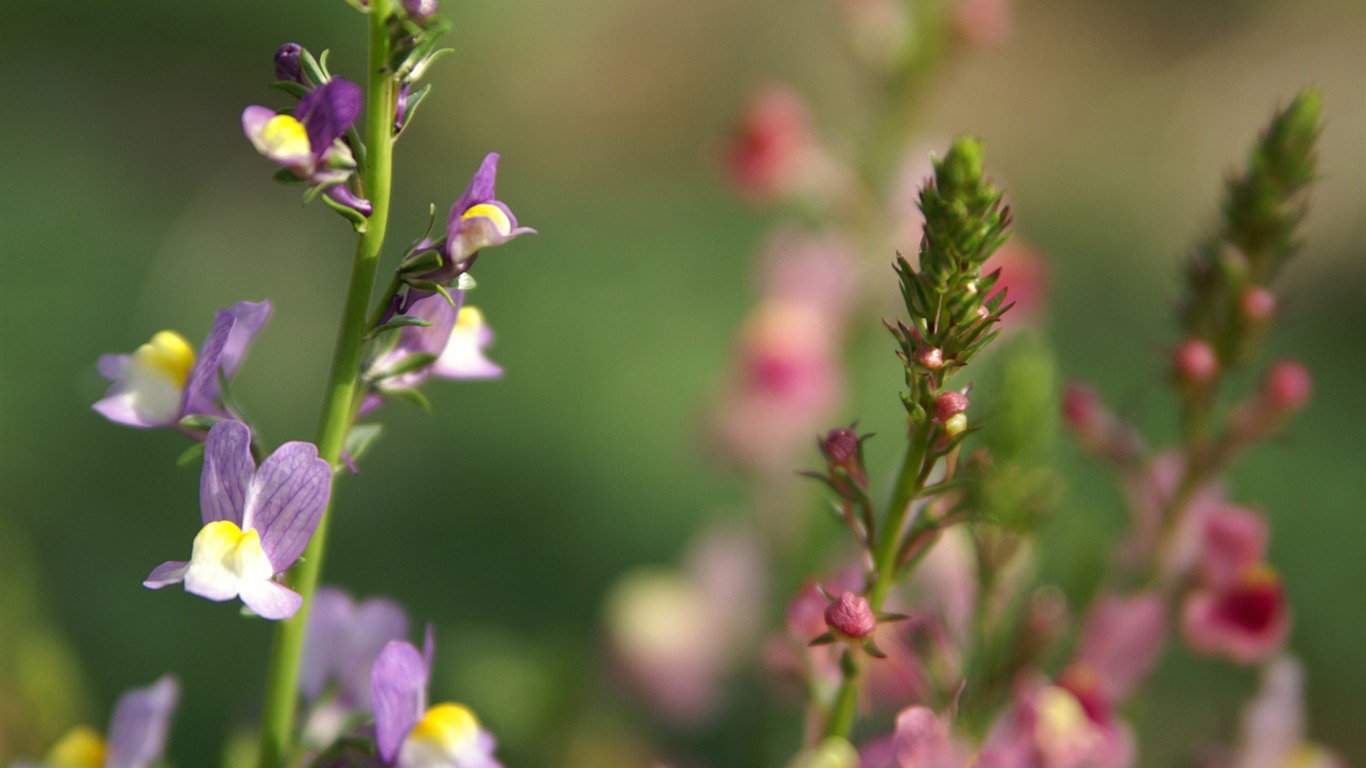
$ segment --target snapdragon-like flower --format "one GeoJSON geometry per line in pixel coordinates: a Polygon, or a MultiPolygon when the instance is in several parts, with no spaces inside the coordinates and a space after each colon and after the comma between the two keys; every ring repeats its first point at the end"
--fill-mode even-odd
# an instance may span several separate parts
{"type": "Polygon", "coordinates": [[[212,328],[196,354],[181,334],[164,329],[130,355],[103,355],[98,362],[99,373],[113,382],[105,397],[93,405],[94,409],[113,422],[144,428],[173,426],[186,416],[194,415],[226,418],[230,415],[219,402],[219,378],[228,379],[236,371],[251,341],[267,320],[271,310],[269,302],[242,302],[216,313],[212,328]]]}
{"type": "Polygon", "coordinates": [[[15,768],[147,768],[160,760],[167,741],[170,720],[177,705],[179,689],[176,679],[168,674],[149,686],[130,690],[122,695],[116,703],[109,727],[107,741],[89,727],[79,726],[71,730],[51,748],[41,764],[21,762],[15,764],[15,768]]]}
{"type": "Polygon", "coordinates": [[[300,100],[293,115],[278,113],[266,107],[253,105],[246,108],[241,116],[244,133],[260,153],[288,170],[297,178],[311,185],[328,187],[327,194],[335,200],[368,216],[373,208],[369,202],[355,197],[344,185],[357,167],[350,148],[342,138],[355,121],[360,111],[362,96],[358,86],[342,78],[334,78],[311,91],[300,100]]]}
{"type": "Polygon", "coordinates": [[[265,619],[282,619],[295,615],[303,597],[274,580],[297,560],[315,531],[330,494],[331,471],[328,463],[318,457],[315,445],[303,442],[285,443],[263,462],[258,472],[250,450],[251,431],[239,421],[224,421],[214,425],[207,436],[200,492],[203,527],[195,538],[190,562],[168,561],[154,569],[143,583],[154,590],[183,580],[187,591],[218,602],[240,597],[246,606],[265,619]]]}
{"type": "Polygon", "coordinates": [[[336,680],[338,700],[347,707],[368,711],[371,707],[370,688],[370,669],[387,643],[407,636],[408,620],[402,608],[391,600],[377,597],[358,602],[344,591],[334,587],[322,587],[315,593],[305,636],[305,649],[299,683],[302,692],[307,700],[318,700],[329,680],[336,680]]]}
{"type": "Polygon", "coordinates": [[[453,280],[468,269],[472,259],[481,249],[503,244],[523,234],[536,233],[535,229],[519,226],[517,219],[508,206],[494,197],[499,153],[489,153],[465,190],[450,209],[445,240],[443,244],[420,244],[414,251],[421,252],[425,246],[440,248],[442,263],[439,268],[419,276],[424,280],[445,284],[453,280]]]}
{"type": "Polygon", "coordinates": [[[417,388],[431,375],[454,380],[499,378],[504,371],[485,356],[485,349],[493,342],[493,334],[479,308],[463,305],[463,291],[450,291],[451,301],[441,294],[430,294],[413,301],[404,312],[406,316],[419,318],[429,322],[426,326],[413,325],[400,329],[395,346],[376,357],[366,370],[365,378],[373,383],[375,391],[366,396],[360,413],[368,413],[381,404],[384,394],[417,388]],[[417,356],[432,360],[429,364],[410,369],[417,356]]]}
{"type": "Polygon", "coordinates": [[[387,644],[374,664],[371,679],[377,748],[384,765],[399,768],[503,768],[493,755],[496,744],[492,736],[482,728],[470,709],[460,704],[444,703],[427,708],[426,702],[432,652],[432,637],[429,629],[422,653],[405,641],[393,641],[387,644]]]}

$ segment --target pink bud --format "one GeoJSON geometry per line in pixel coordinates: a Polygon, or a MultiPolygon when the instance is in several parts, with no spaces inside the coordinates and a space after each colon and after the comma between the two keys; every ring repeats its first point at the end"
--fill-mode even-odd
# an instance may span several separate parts
{"type": "Polygon", "coordinates": [[[1272,365],[1267,371],[1263,381],[1261,397],[1270,410],[1283,414],[1297,411],[1303,407],[1311,397],[1313,386],[1311,374],[1301,363],[1293,360],[1283,360],[1272,365]]]}
{"type": "Polygon", "coordinates": [[[942,350],[936,347],[930,346],[920,346],[914,352],[914,358],[917,363],[926,368],[932,370],[937,370],[942,367],[944,362],[942,350]]]}
{"type": "Polygon", "coordinates": [[[876,618],[867,599],[851,592],[845,592],[825,609],[825,622],[830,629],[841,635],[856,639],[863,638],[871,634],[876,626],[876,618]]]}
{"type": "Polygon", "coordinates": [[[1078,382],[1069,385],[1065,392],[1062,409],[1064,418],[1068,425],[1082,435],[1094,435],[1103,425],[1105,414],[1105,408],[1099,395],[1093,387],[1086,383],[1078,382]]]}
{"type": "Polygon", "coordinates": [[[857,461],[859,453],[859,437],[854,430],[847,428],[837,428],[829,431],[821,442],[821,448],[832,463],[838,466],[846,467],[857,461]]]}
{"type": "Polygon", "coordinates": [[[1173,351],[1173,362],[1177,377],[1183,382],[1202,384],[1211,380],[1218,373],[1219,363],[1216,353],[1209,343],[1201,339],[1192,338],[1185,341],[1173,351]]]}
{"type": "Polygon", "coordinates": [[[966,411],[969,405],[968,397],[963,393],[956,391],[947,391],[936,397],[934,404],[935,420],[941,423],[946,423],[953,417],[966,411]]]}
{"type": "Polygon", "coordinates": [[[1274,293],[1264,287],[1254,286],[1244,290],[1239,299],[1241,311],[1246,318],[1255,323],[1264,323],[1270,320],[1274,314],[1277,302],[1274,293]]]}
{"type": "Polygon", "coordinates": [[[758,198],[769,198],[790,191],[799,174],[802,155],[810,145],[809,120],[805,104],[795,91],[782,86],[769,86],[755,96],[726,150],[726,164],[732,179],[742,192],[758,198]]]}

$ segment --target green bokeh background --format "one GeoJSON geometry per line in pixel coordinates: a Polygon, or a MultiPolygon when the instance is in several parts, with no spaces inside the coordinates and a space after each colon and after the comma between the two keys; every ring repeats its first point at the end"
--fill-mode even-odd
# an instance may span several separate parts
{"type": "MultiPolygon", "coordinates": [[[[787,78],[805,92],[824,131],[849,142],[865,97],[841,51],[835,7],[828,0],[444,2],[457,52],[433,70],[434,93],[399,146],[391,257],[423,226],[429,201],[445,210],[486,151],[502,151],[499,195],[541,232],[481,258],[477,299],[500,336],[492,356],[508,370],[503,382],[429,386],[435,414],[391,406],[385,436],[358,476],[341,480],[325,578],[362,595],[391,594],[439,631],[437,695],[471,701],[503,737],[510,765],[624,765],[650,728],[608,684],[598,630],[603,592],[631,566],[671,562],[703,522],[743,514],[744,487],[704,454],[697,422],[722,377],[733,335],[754,296],[752,259],[773,217],[735,202],[716,167],[719,139],[757,82],[787,78]]],[[[138,586],[155,563],[184,555],[196,527],[197,469],[170,466],[184,445],[177,435],[114,428],[88,409],[104,390],[93,363],[102,352],[129,350],[163,327],[202,339],[214,308],[268,296],[276,312],[239,378],[238,394],[273,442],[312,435],[352,245],[349,230],[320,205],[302,209],[240,134],[244,105],[284,103],[268,86],[273,48],[286,39],[333,50],[333,70],[355,79],[361,57],[361,20],[339,0],[288,2],[6,2],[0,12],[0,576],[1,761],[49,741],[77,719],[103,724],[118,692],[174,670],[184,683],[171,751],[180,766],[214,765],[222,741],[254,718],[270,628],[225,606],[138,586]],[[35,685],[47,692],[36,709],[14,692],[35,685]]],[[[1169,400],[1158,389],[1179,260],[1212,219],[1219,186],[1274,106],[1308,84],[1323,88],[1328,120],[1304,255],[1286,274],[1286,320],[1270,340],[1272,354],[1299,356],[1316,372],[1316,399],[1283,440],[1254,452],[1231,478],[1234,498],[1265,508],[1274,523],[1272,558],[1284,572],[1297,620],[1291,645],[1306,660],[1313,735],[1366,763],[1360,713],[1366,705],[1366,449],[1366,302],[1366,7],[1358,0],[1155,2],[1040,0],[1020,4],[1012,41],[948,66],[926,101],[923,133],[930,145],[967,130],[987,140],[989,166],[1009,191],[1019,228],[1052,262],[1051,330],[1064,376],[1089,378],[1160,435],[1171,435],[1169,400]]],[[[1151,740],[1143,765],[1170,765],[1198,737],[1227,735],[1229,705],[1251,689],[1247,674],[1173,653],[1138,721],[1151,740]]],[[[1058,578],[1079,579],[1109,551],[1099,538],[1119,524],[1118,498],[1097,469],[1064,450],[1069,490],[1054,537],[1058,578]]],[[[889,342],[872,329],[851,354],[854,396],[840,417],[896,433],[898,377],[889,342]]],[[[788,742],[734,751],[722,736],[701,747],[711,765],[755,765],[787,753],[788,742]]],[[[888,440],[873,455],[884,467],[896,458],[888,440]]]]}

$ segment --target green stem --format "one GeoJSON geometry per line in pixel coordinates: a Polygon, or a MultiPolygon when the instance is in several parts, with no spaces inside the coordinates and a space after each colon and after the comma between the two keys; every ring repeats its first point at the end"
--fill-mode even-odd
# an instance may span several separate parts
{"type": "MultiPolygon", "coordinates": [[[[868,599],[874,613],[881,610],[891,586],[895,580],[896,562],[903,538],[901,534],[912,502],[922,491],[933,460],[927,464],[932,426],[928,416],[912,428],[909,444],[888,511],[884,518],[885,522],[878,536],[871,584],[868,599]]],[[[862,680],[861,666],[852,660],[843,665],[841,686],[827,721],[826,735],[848,738],[853,725],[862,680]]]]}
{"type": "MultiPolygon", "coordinates": [[[[351,408],[359,376],[369,305],[374,289],[379,258],[387,228],[392,170],[392,124],[396,97],[388,66],[388,35],[385,22],[390,0],[369,0],[369,43],[365,121],[368,150],[362,172],[363,189],[374,209],[358,242],[316,439],[320,456],[336,468],[351,422],[351,408]]],[[[293,617],[278,623],[271,653],[263,707],[259,768],[282,768],[291,752],[304,635],[312,599],[321,571],[330,511],[329,507],[298,564],[289,575],[288,584],[303,597],[303,605],[293,617]]]]}

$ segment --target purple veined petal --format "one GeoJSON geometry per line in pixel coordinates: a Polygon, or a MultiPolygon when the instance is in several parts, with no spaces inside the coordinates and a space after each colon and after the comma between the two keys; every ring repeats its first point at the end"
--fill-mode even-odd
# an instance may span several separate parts
{"type": "Polygon", "coordinates": [[[106,354],[101,356],[97,362],[97,370],[101,376],[111,381],[118,381],[124,376],[131,359],[131,355],[123,354],[106,354]]]}
{"type": "Polygon", "coordinates": [[[218,393],[218,369],[222,352],[236,322],[236,317],[228,310],[218,310],[209,333],[199,350],[183,390],[180,415],[214,413],[218,410],[212,405],[218,393]]]}
{"type": "Polygon", "coordinates": [[[161,757],[166,745],[170,720],[178,702],[179,688],[176,678],[166,675],[149,687],[131,690],[120,697],[115,706],[109,731],[108,753],[104,764],[105,768],[147,768],[161,757]]]}
{"type": "Polygon", "coordinates": [[[164,423],[150,420],[144,417],[141,412],[136,406],[135,394],[131,392],[115,392],[96,402],[92,408],[111,421],[129,426],[141,428],[151,428],[168,426],[164,423]]]}
{"type": "Polygon", "coordinates": [[[295,114],[306,130],[314,158],[319,159],[329,150],[335,140],[345,134],[360,113],[362,94],[358,86],[342,78],[334,78],[303,97],[297,106],[295,114]]]}
{"type": "Polygon", "coordinates": [[[332,474],[329,464],[317,456],[317,447],[310,443],[296,441],[284,444],[263,462],[249,488],[242,528],[259,531],[262,549],[278,574],[291,566],[306,547],[320,520],[330,495],[332,474]]]}
{"type": "Polygon", "coordinates": [[[346,634],[350,627],[355,625],[354,616],[355,607],[350,596],[342,590],[334,587],[324,586],[315,591],[305,633],[304,648],[299,679],[300,691],[308,701],[316,700],[321,694],[331,671],[337,667],[344,652],[346,634]]]}
{"type": "Polygon", "coordinates": [[[247,526],[244,522],[247,499],[255,470],[255,465],[250,451],[251,437],[250,429],[239,421],[221,421],[212,427],[207,437],[200,486],[201,519],[204,524],[220,520],[232,521],[245,531],[247,526]]]}
{"type": "Polygon", "coordinates": [[[273,580],[264,580],[245,583],[241,585],[240,598],[245,605],[262,618],[273,620],[280,620],[292,617],[302,605],[303,599],[301,595],[273,580]]]}
{"type": "Polygon", "coordinates": [[[401,641],[394,641],[387,644],[375,662],[371,677],[371,689],[374,713],[377,745],[381,758],[388,764],[392,764],[406,735],[421,718],[426,708],[426,691],[429,669],[428,663],[412,644],[401,641]]]}
{"type": "Polygon", "coordinates": [[[467,187],[451,208],[447,227],[448,237],[453,237],[453,233],[458,232],[461,217],[472,205],[494,201],[497,167],[500,157],[499,153],[489,153],[484,159],[467,187]]]}
{"type": "Polygon", "coordinates": [[[269,318],[272,308],[269,301],[255,302],[241,301],[232,306],[227,312],[233,315],[236,320],[221,351],[219,366],[225,376],[230,377],[235,373],[255,335],[259,332],[269,318]]]}
{"type": "Polygon", "coordinates": [[[167,561],[156,567],[143,582],[144,586],[153,589],[159,589],[166,586],[183,581],[189,566],[189,561],[167,561]]]}

